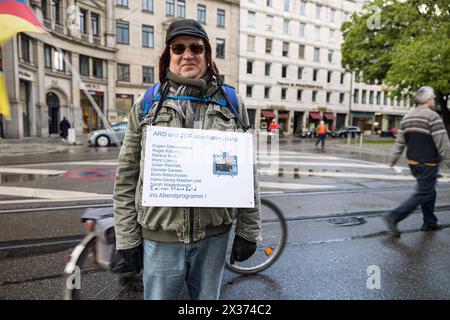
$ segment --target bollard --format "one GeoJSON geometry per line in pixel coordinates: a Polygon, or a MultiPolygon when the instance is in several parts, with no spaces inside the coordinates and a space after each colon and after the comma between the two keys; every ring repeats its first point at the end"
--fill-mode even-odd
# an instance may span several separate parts
{"type": "Polygon", "coordinates": [[[283,168],[279,168],[278,172],[278,176],[281,177],[283,177],[283,168]]]}
{"type": "Polygon", "coordinates": [[[362,148],[363,140],[363,135],[361,132],[360,137],[360,148],[362,148]]]}
{"type": "Polygon", "coordinates": [[[299,168],[294,168],[294,177],[295,179],[299,179],[300,178],[299,173],[299,168]]]}

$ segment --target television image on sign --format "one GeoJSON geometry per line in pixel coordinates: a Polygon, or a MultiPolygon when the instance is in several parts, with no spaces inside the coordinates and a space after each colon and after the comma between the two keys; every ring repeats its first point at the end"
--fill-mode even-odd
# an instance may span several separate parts
{"type": "Polygon", "coordinates": [[[226,152],[221,153],[223,154],[217,154],[213,155],[213,174],[218,176],[223,175],[236,176],[238,173],[237,156],[233,155],[231,155],[226,152]]]}

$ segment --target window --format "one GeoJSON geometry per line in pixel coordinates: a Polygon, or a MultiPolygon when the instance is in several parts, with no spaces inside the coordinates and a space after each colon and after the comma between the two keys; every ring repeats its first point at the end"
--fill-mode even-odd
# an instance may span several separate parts
{"type": "Polygon", "coordinates": [[[290,0],[284,0],[284,11],[289,11],[290,7],[290,0]]]}
{"type": "Polygon", "coordinates": [[[272,7],[273,6],[272,1],[273,0],[266,0],[266,4],[268,7],[272,7]]]}
{"type": "Polygon", "coordinates": [[[61,24],[61,10],[60,1],[58,0],[52,0],[52,16],[56,24],[61,24]]]}
{"type": "Polygon", "coordinates": [[[223,39],[218,39],[220,38],[216,39],[216,58],[225,58],[225,40],[223,39]]]}
{"type": "Polygon", "coordinates": [[[334,29],[330,29],[329,32],[329,39],[330,41],[334,41],[335,35],[335,31],[334,29]]]}
{"type": "Polygon", "coordinates": [[[328,62],[331,63],[333,62],[333,54],[334,54],[333,50],[329,50],[328,55],[328,62]]]}
{"type": "Polygon", "coordinates": [[[253,72],[253,62],[252,60],[248,60],[247,63],[247,74],[252,74],[253,72]]]}
{"type": "Polygon", "coordinates": [[[269,15],[267,15],[266,18],[266,25],[265,27],[267,31],[271,31],[272,29],[273,20],[273,16],[269,15]]]}
{"type": "Polygon", "coordinates": [[[251,28],[254,28],[255,26],[255,14],[256,16],[255,12],[249,11],[248,12],[248,17],[247,26],[251,28]]]}
{"type": "Polygon", "coordinates": [[[271,63],[265,63],[265,76],[270,76],[271,72],[271,63]]]}
{"type": "Polygon", "coordinates": [[[152,0],[142,0],[142,10],[144,11],[153,12],[154,1],[152,0]]]}
{"type": "Polygon", "coordinates": [[[177,3],[177,17],[181,18],[185,18],[186,14],[186,7],[185,0],[178,0],[177,3]]]}
{"type": "Polygon", "coordinates": [[[340,84],[344,84],[345,76],[345,74],[343,73],[341,73],[340,78],[340,84]]]}
{"type": "Polygon", "coordinates": [[[206,24],[206,6],[204,5],[198,5],[197,8],[197,19],[200,23],[205,24],[206,24]]]}
{"type": "Polygon", "coordinates": [[[247,38],[247,51],[250,52],[254,52],[255,50],[255,37],[253,36],[248,35],[247,38]]]}
{"type": "Polygon", "coordinates": [[[354,103],[359,103],[359,89],[355,89],[354,92],[354,94],[353,99],[354,103]]]}
{"type": "Polygon", "coordinates": [[[386,105],[388,104],[388,95],[385,91],[383,98],[383,104],[386,105]]]}
{"type": "Polygon", "coordinates": [[[339,103],[342,104],[344,103],[345,99],[345,94],[344,93],[340,93],[339,99],[339,103]]]}
{"type": "Polygon", "coordinates": [[[100,33],[99,32],[99,15],[94,13],[91,13],[91,26],[92,34],[97,37],[98,37],[100,33]]]}
{"type": "Polygon", "coordinates": [[[52,50],[50,46],[46,45],[44,45],[44,53],[45,67],[51,69],[52,67],[52,50]]]}
{"type": "Polygon", "coordinates": [[[315,28],[315,39],[316,41],[320,41],[320,30],[321,28],[317,26],[315,28]]]}
{"type": "Polygon", "coordinates": [[[317,101],[317,97],[318,91],[314,90],[312,92],[312,102],[316,102],[317,101]]]}
{"type": "Polygon", "coordinates": [[[53,65],[56,70],[61,71],[65,71],[64,54],[65,53],[61,52],[55,50],[54,52],[53,50],[53,65]]]}
{"type": "Polygon", "coordinates": [[[298,80],[301,80],[303,77],[303,69],[302,67],[298,67],[298,72],[297,76],[298,80]]]}
{"type": "Polygon", "coordinates": [[[103,60],[101,59],[94,58],[93,61],[93,76],[96,78],[103,78],[103,60]]]}
{"type": "Polygon", "coordinates": [[[87,32],[86,22],[87,12],[86,10],[80,9],[79,24],[80,22],[80,32],[86,34],[87,32]]]}
{"type": "Polygon", "coordinates": [[[154,46],[154,30],[153,26],[142,25],[142,46],[146,48],[153,48],[154,46]]]}
{"type": "Polygon", "coordinates": [[[253,86],[251,85],[247,85],[246,88],[246,97],[252,97],[253,86]]]}
{"type": "Polygon", "coordinates": [[[332,71],[328,71],[327,74],[327,82],[330,83],[331,83],[332,75],[332,71]]]}
{"type": "Polygon", "coordinates": [[[314,62],[320,62],[320,48],[314,48],[314,62]]]}
{"type": "Polygon", "coordinates": [[[336,10],[334,9],[330,9],[330,22],[334,23],[335,22],[335,18],[336,10]]]}
{"type": "Polygon", "coordinates": [[[319,71],[318,69],[314,69],[313,72],[313,81],[317,81],[318,77],[318,73],[319,71]]]}
{"type": "Polygon", "coordinates": [[[271,54],[272,50],[272,39],[266,39],[266,46],[265,44],[266,49],[265,50],[267,54],[271,54]]]}
{"type": "Polygon", "coordinates": [[[282,68],[282,78],[286,78],[287,76],[287,70],[288,66],[287,65],[283,65],[282,68]]]}
{"type": "Polygon", "coordinates": [[[117,43],[124,44],[129,44],[129,23],[127,22],[121,21],[117,21],[116,24],[116,38],[117,43]]]}
{"type": "Polygon", "coordinates": [[[130,65],[126,64],[117,64],[118,72],[118,81],[130,81],[130,65]]]}
{"type": "Polygon", "coordinates": [[[41,2],[42,14],[44,19],[48,19],[49,18],[48,15],[47,1],[46,0],[42,0],[41,2]]]}
{"type": "Polygon", "coordinates": [[[376,97],[376,104],[379,105],[381,104],[381,92],[377,92],[376,97]]]}
{"type": "Polygon", "coordinates": [[[281,100],[286,100],[287,92],[287,88],[281,88],[281,100]]]}
{"type": "Polygon", "coordinates": [[[366,90],[362,90],[362,98],[361,102],[362,104],[366,104],[367,100],[367,92],[366,90]]]}
{"type": "Polygon", "coordinates": [[[289,21],[288,19],[284,19],[283,22],[283,33],[287,35],[288,33],[289,35],[289,21]]]}
{"type": "Polygon", "coordinates": [[[331,92],[327,92],[326,97],[326,103],[330,103],[332,94],[331,92]]]}
{"type": "Polygon", "coordinates": [[[306,13],[306,3],[305,1],[301,1],[300,3],[299,10],[300,15],[305,15],[306,13]]]}
{"type": "Polygon", "coordinates": [[[288,57],[289,47],[289,43],[287,42],[283,42],[283,46],[282,51],[283,49],[282,53],[283,57],[288,57]]]}
{"type": "Polygon", "coordinates": [[[143,67],[143,83],[154,83],[154,67],[144,66],[143,67]]]}
{"type": "Polygon", "coordinates": [[[271,87],[266,86],[265,88],[264,86],[264,97],[265,99],[269,99],[270,97],[270,91],[271,87]]]}
{"type": "Polygon", "coordinates": [[[128,7],[128,0],[116,0],[116,4],[117,6],[121,6],[128,7]]]}
{"type": "Polygon", "coordinates": [[[174,14],[174,0],[166,0],[166,16],[174,16],[175,12],[174,14]]]}
{"type": "Polygon", "coordinates": [[[217,11],[217,26],[220,27],[225,27],[225,10],[219,9],[217,11]]]}
{"type": "Polygon", "coordinates": [[[300,38],[304,38],[305,36],[305,23],[300,23],[299,28],[299,36],[300,38]]]}
{"type": "Polygon", "coordinates": [[[373,104],[374,102],[374,91],[370,91],[369,94],[369,104],[373,104]]]}
{"type": "Polygon", "coordinates": [[[30,39],[26,36],[23,34],[21,34],[20,39],[21,57],[22,60],[26,62],[30,62],[30,39]]]}
{"type": "Polygon", "coordinates": [[[299,59],[304,59],[305,57],[305,45],[299,45],[299,59]]]}
{"type": "Polygon", "coordinates": [[[316,11],[315,16],[316,14],[316,19],[320,19],[321,17],[321,8],[323,8],[319,5],[316,5],[316,11]]]}
{"type": "Polygon", "coordinates": [[[84,76],[89,76],[89,57],[82,55],[80,55],[79,58],[79,64],[80,74],[84,76]]]}
{"type": "Polygon", "coordinates": [[[302,97],[303,91],[302,89],[298,89],[297,92],[297,101],[302,101],[302,97]]]}

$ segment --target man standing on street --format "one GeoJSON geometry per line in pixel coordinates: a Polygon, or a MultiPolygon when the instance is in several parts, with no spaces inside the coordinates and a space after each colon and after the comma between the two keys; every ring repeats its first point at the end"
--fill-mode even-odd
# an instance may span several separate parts
{"type": "Polygon", "coordinates": [[[70,124],[66,118],[65,116],[62,121],[61,121],[59,125],[60,133],[63,138],[63,141],[67,141],[66,140],[68,136],[68,129],[71,127],[70,124]]]}
{"type": "Polygon", "coordinates": [[[322,144],[322,149],[324,149],[326,135],[327,131],[326,129],[325,122],[324,121],[320,121],[320,123],[316,130],[316,131],[318,135],[318,139],[315,145],[317,147],[321,141],[322,144]]]}
{"type": "Polygon", "coordinates": [[[416,192],[407,200],[398,207],[382,217],[394,236],[400,236],[397,224],[408,216],[420,205],[423,213],[423,224],[421,228],[422,231],[438,230],[442,229],[434,212],[436,196],[435,186],[438,175],[439,163],[442,161],[450,167],[450,142],[443,122],[439,115],[433,110],[435,97],[433,88],[424,86],[418,89],[415,95],[415,103],[416,107],[412,110],[402,119],[393,150],[393,152],[390,162],[390,166],[393,167],[402,154],[405,147],[407,147],[407,162],[413,175],[417,180],[418,184],[416,192]]]}

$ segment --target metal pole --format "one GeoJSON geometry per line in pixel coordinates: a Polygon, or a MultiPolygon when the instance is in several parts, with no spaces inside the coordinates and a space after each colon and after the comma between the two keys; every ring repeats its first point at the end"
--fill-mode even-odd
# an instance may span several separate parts
{"type": "Polygon", "coordinates": [[[347,126],[351,126],[352,124],[352,114],[351,109],[352,105],[353,93],[352,95],[353,81],[353,72],[354,71],[350,72],[350,87],[349,104],[349,113],[347,118],[348,124],[347,122],[347,126]]]}

